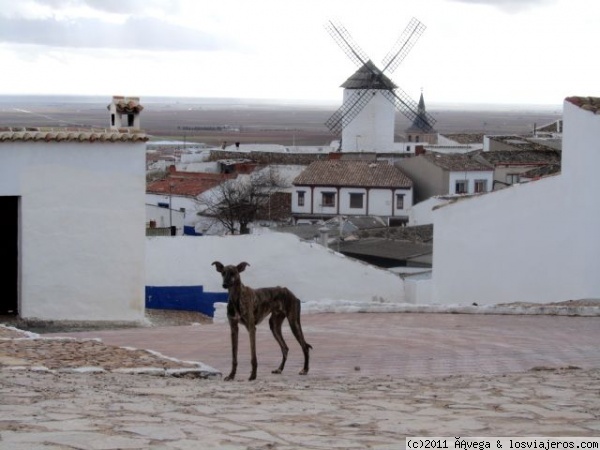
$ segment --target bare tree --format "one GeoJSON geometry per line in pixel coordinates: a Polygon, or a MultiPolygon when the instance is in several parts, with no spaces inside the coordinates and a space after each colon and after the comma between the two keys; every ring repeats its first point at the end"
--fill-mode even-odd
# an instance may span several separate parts
{"type": "Polygon", "coordinates": [[[209,195],[205,195],[198,199],[199,214],[211,218],[222,225],[229,233],[250,234],[249,225],[260,217],[264,211],[268,210],[272,195],[286,186],[284,180],[274,171],[270,169],[265,170],[248,175],[241,175],[236,178],[225,181],[212,190],[209,195]]]}

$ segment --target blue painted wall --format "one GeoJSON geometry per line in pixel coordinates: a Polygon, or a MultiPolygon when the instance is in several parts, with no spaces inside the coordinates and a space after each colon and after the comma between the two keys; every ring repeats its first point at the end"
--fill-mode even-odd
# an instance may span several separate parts
{"type": "Polygon", "coordinates": [[[145,293],[145,306],[149,309],[165,309],[191,311],[197,311],[213,318],[214,315],[214,302],[227,302],[228,294],[226,293],[204,292],[203,286],[146,286],[145,293]]]}

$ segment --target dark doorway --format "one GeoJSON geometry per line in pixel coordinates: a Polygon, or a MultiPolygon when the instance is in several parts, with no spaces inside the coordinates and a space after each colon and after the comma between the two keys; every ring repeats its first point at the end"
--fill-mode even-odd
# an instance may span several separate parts
{"type": "Polygon", "coordinates": [[[18,197],[6,197],[0,196],[0,261],[1,265],[4,269],[0,271],[0,314],[5,315],[18,315],[18,309],[18,209],[19,201],[18,197]]]}

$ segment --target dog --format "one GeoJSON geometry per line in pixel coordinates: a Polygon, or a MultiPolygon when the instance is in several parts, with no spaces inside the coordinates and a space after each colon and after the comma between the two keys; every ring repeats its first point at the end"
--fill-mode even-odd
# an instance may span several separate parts
{"type": "Polygon", "coordinates": [[[240,274],[249,265],[246,261],[235,265],[224,265],[218,261],[211,263],[222,276],[222,285],[228,292],[227,315],[230,327],[232,351],[232,365],[230,374],[226,377],[225,381],[234,380],[237,368],[238,335],[239,323],[245,326],[249,334],[251,351],[251,364],[252,368],[249,381],[255,380],[257,369],[256,344],[256,326],[270,314],[269,325],[272,333],[281,348],[283,357],[280,366],[271,372],[278,375],[283,371],[289,350],[283,338],[281,328],[283,322],[286,317],[293,334],[301,346],[304,356],[304,365],[299,375],[306,375],[309,370],[309,350],[313,348],[305,341],[300,321],[301,307],[301,302],[289,289],[280,286],[254,289],[244,285],[241,281],[240,274]]]}

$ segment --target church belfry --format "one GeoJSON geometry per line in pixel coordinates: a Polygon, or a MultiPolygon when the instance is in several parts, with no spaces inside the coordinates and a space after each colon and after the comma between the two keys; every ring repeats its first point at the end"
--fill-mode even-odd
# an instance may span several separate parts
{"type": "Polygon", "coordinates": [[[412,125],[405,130],[408,142],[422,142],[428,144],[437,144],[438,138],[437,132],[428,119],[428,113],[427,115],[424,99],[422,91],[419,99],[417,115],[414,119],[412,125]]]}

